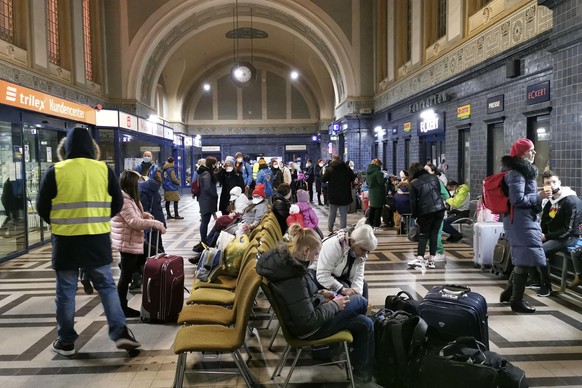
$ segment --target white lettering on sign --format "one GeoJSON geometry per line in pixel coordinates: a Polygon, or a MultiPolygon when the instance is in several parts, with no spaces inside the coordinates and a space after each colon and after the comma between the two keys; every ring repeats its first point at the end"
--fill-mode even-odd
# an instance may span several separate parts
{"type": "Polygon", "coordinates": [[[497,108],[501,106],[501,102],[499,101],[496,101],[489,103],[488,106],[489,109],[497,108]]]}
{"type": "Polygon", "coordinates": [[[420,122],[420,132],[425,133],[439,128],[439,118],[423,121],[420,122]]]}

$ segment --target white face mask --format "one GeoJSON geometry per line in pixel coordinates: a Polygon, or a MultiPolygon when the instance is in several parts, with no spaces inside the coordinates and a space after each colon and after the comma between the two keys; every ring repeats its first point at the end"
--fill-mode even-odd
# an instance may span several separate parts
{"type": "Polygon", "coordinates": [[[226,167],[226,171],[228,172],[232,172],[234,168],[230,166],[228,167],[226,167]]]}
{"type": "Polygon", "coordinates": [[[306,167],[310,167],[311,165],[311,163],[307,163],[306,166],[306,167]]]}
{"type": "Polygon", "coordinates": [[[320,162],[319,167],[323,167],[324,165],[325,164],[321,163],[320,162]]]}
{"type": "Polygon", "coordinates": [[[273,166],[272,167],[276,169],[280,168],[279,167],[277,164],[273,164],[273,166]]]}
{"type": "Polygon", "coordinates": [[[252,203],[255,204],[261,203],[260,202],[264,199],[261,197],[253,197],[252,199],[252,203]]]}
{"type": "Polygon", "coordinates": [[[241,158],[237,158],[237,162],[240,163],[244,160],[241,158]]]}

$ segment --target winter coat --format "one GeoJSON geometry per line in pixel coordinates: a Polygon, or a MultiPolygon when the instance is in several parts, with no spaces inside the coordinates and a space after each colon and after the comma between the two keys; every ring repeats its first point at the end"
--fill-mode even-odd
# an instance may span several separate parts
{"type": "Polygon", "coordinates": [[[315,333],[332,319],[340,310],[335,302],[326,302],[322,294],[318,293],[318,287],[308,273],[308,262],[301,261],[291,255],[285,243],[279,242],[277,247],[266,252],[258,257],[256,268],[257,273],[270,281],[269,286],[282,314],[287,326],[293,335],[301,339],[307,338],[315,333]]]}
{"type": "Polygon", "coordinates": [[[274,193],[278,189],[279,185],[283,183],[283,174],[280,168],[271,168],[273,179],[272,183],[273,181],[272,188],[273,186],[273,191],[274,193]]]}
{"type": "Polygon", "coordinates": [[[291,185],[292,181],[292,177],[290,169],[286,166],[282,165],[284,166],[281,168],[283,176],[283,183],[287,183],[287,184],[291,185]]]}
{"type": "MultiPolygon", "coordinates": [[[[244,161],[239,164],[237,162],[237,166],[234,167],[236,168],[238,172],[242,174],[243,180],[245,186],[250,186],[252,182],[253,178],[253,171],[249,163],[248,163],[244,161]]],[[[243,191],[244,193],[244,188],[243,191]]]]}
{"type": "MultiPolygon", "coordinates": [[[[110,233],[92,235],[70,236],[52,235],[52,267],[56,270],[76,270],[81,267],[99,267],[112,263],[112,255],[110,233]]],[[[77,137],[70,135],[62,139],[57,149],[57,156],[60,161],[67,159],[84,158],[99,160],[100,150],[96,142],[85,142],[77,137]]],[[[36,208],[39,215],[47,224],[51,223],[50,216],[52,201],[58,194],[54,166],[50,166],[47,170],[41,182],[36,204],[36,208]]],[[[115,216],[121,209],[124,201],[117,177],[112,169],[108,167],[108,192],[111,197],[111,217],[115,216]]],[[[87,177],[79,177],[80,180],[87,177]]]]}
{"type": "Polygon", "coordinates": [[[241,195],[234,200],[234,213],[241,214],[243,214],[250,202],[246,195],[243,192],[241,195]]]}
{"type": "Polygon", "coordinates": [[[281,233],[285,234],[287,227],[286,220],[289,215],[290,201],[277,191],[273,197],[273,201],[272,210],[276,217],[278,222],[281,229],[281,233]]]}
{"type": "Polygon", "coordinates": [[[503,218],[504,230],[510,244],[510,250],[513,264],[517,266],[546,266],[546,259],[542,245],[542,233],[540,224],[538,220],[538,214],[541,210],[541,198],[537,191],[537,169],[535,165],[520,157],[503,156],[502,163],[504,170],[508,170],[504,177],[504,181],[507,185],[509,194],[509,201],[513,209],[513,216],[507,215],[503,218]]]}
{"type": "Polygon", "coordinates": [[[316,181],[320,181],[321,180],[323,167],[320,167],[318,163],[317,165],[314,166],[314,177],[316,181]]]}
{"type": "Polygon", "coordinates": [[[227,172],[223,167],[218,174],[218,181],[222,187],[219,203],[219,210],[224,214],[228,214],[228,208],[230,200],[230,190],[238,185],[244,193],[245,189],[245,186],[242,174],[235,170],[227,172]]]}
{"type": "Polygon", "coordinates": [[[146,178],[151,178],[158,182],[158,185],[162,184],[162,177],[161,170],[158,165],[156,165],[153,161],[146,163],[142,161],[142,163],[136,166],[135,170],[141,175],[146,178]]]}
{"type": "Polygon", "coordinates": [[[322,181],[328,183],[328,202],[333,205],[340,206],[348,206],[352,201],[352,184],[356,176],[346,163],[340,160],[332,161],[326,169],[322,177],[322,181]]]}
{"type": "Polygon", "coordinates": [[[453,197],[446,200],[446,202],[451,208],[455,212],[461,212],[469,210],[470,198],[470,187],[465,184],[461,184],[457,189],[453,197]]]}
{"type": "Polygon", "coordinates": [[[139,189],[140,201],[142,206],[144,210],[148,212],[157,220],[161,222],[166,226],[166,222],[164,214],[161,203],[161,196],[159,192],[159,185],[154,179],[150,178],[146,181],[143,181],[138,184],[139,189]]]}
{"type": "Polygon", "coordinates": [[[287,217],[286,222],[288,227],[292,225],[293,224],[298,224],[302,227],[305,227],[304,220],[304,218],[301,212],[300,213],[292,214],[291,214],[287,217]]]}
{"type": "Polygon", "coordinates": [[[329,290],[339,290],[344,286],[335,278],[340,278],[345,270],[347,273],[349,260],[353,260],[352,266],[346,280],[351,284],[351,288],[355,289],[358,293],[362,294],[364,283],[365,260],[361,258],[356,258],[350,249],[349,239],[349,235],[346,231],[342,230],[338,234],[327,239],[323,242],[317,263],[317,270],[316,274],[317,280],[323,287],[329,290]]]}
{"type": "Polygon", "coordinates": [[[297,204],[300,210],[303,217],[303,224],[305,228],[314,229],[318,227],[319,220],[315,212],[309,203],[309,193],[305,191],[297,191],[297,204]]]}
{"type": "Polygon", "coordinates": [[[385,200],[385,192],[384,175],[381,170],[379,166],[371,162],[368,166],[366,173],[366,183],[368,184],[369,194],[369,206],[376,208],[382,208],[384,204],[385,200]]]}
{"type": "Polygon", "coordinates": [[[151,228],[159,230],[162,225],[159,221],[152,219],[145,219],[142,206],[137,204],[127,193],[123,192],[123,196],[124,202],[122,210],[115,216],[111,220],[111,244],[112,248],[120,252],[136,254],[144,254],[144,235],[143,231],[147,230],[151,228]]]}
{"type": "Polygon", "coordinates": [[[176,202],[180,200],[180,182],[177,177],[174,163],[167,163],[163,166],[162,173],[162,185],[164,192],[164,197],[165,201],[171,202],[172,201],[176,202]]]}
{"type": "Polygon", "coordinates": [[[273,175],[271,170],[265,164],[264,167],[260,165],[257,175],[256,184],[264,184],[266,197],[269,198],[273,195],[273,175]]]}
{"type": "Polygon", "coordinates": [[[398,188],[401,192],[401,193],[396,192],[394,195],[394,207],[396,211],[400,214],[410,214],[412,213],[410,201],[409,185],[408,181],[403,184],[400,184],[398,188]]]}
{"type": "Polygon", "coordinates": [[[415,174],[413,179],[410,184],[410,200],[412,216],[415,218],[445,210],[445,205],[441,193],[441,183],[436,175],[429,174],[426,170],[421,170],[415,174]]]}
{"type": "Polygon", "coordinates": [[[582,210],[581,206],[582,204],[580,200],[572,189],[568,187],[561,187],[560,192],[560,196],[556,199],[550,198],[545,205],[542,212],[541,221],[542,232],[545,236],[546,240],[566,240],[570,237],[579,237],[578,226],[582,210]]]}
{"type": "Polygon", "coordinates": [[[263,216],[267,213],[268,209],[267,201],[264,200],[257,204],[249,203],[242,216],[242,222],[246,224],[252,225],[254,227],[258,225],[263,216]]]}
{"type": "Polygon", "coordinates": [[[314,165],[310,165],[310,166],[306,168],[305,173],[305,179],[308,183],[308,185],[313,183],[315,179],[315,169],[314,165]]]}
{"type": "Polygon", "coordinates": [[[214,176],[208,167],[204,166],[200,166],[197,171],[199,175],[198,180],[200,188],[200,193],[198,197],[198,201],[200,209],[200,214],[203,215],[211,213],[215,213],[217,210],[217,203],[218,197],[216,184],[216,180],[214,176]]]}

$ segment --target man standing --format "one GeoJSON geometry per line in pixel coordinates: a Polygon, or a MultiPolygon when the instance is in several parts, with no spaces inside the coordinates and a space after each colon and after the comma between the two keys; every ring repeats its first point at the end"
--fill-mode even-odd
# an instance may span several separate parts
{"type": "Polygon", "coordinates": [[[541,211],[541,205],[542,199],[547,198],[552,194],[550,189],[538,192],[536,181],[538,171],[534,164],[535,154],[534,145],[529,139],[521,138],[512,145],[510,155],[502,157],[502,165],[506,172],[504,180],[508,187],[509,201],[512,211],[503,217],[504,230],[510,244],[512,262],[515,266],[504,291],[500,294],[500,303],[510,303],[512,311],[522,313],[535,313],[535,308],[531,307],[523,298],[529,268],[545,265],[546,261],[545,255],[542,245],[542,233],[537,214],[541,211]]]}
{"type": "Polygon", "coordinates": [[[328,182],[328,199],[330,207],[328,222],[328,230],[332,234],[338,208],[340,215],[340,229],[346,228],[347,224],[347,213],[348,207],[352,200],[351,192],[352,184],[356,176],[347,164],[341,160],[338,155],[334,155],[331,162],[325,171],[322,177],[322,182],[328,182]]]}
{"type": "MultiPolygon", "coordinates": [[[[551,187],[552,196],[548,198],[543,210],[541,218],[542,239],[544,251],[548,260],[554,254],[575,243],[578,239],[579,231],[578,232],[580,202],[575,192],[569,187],[562,187],[559,176],[548,170],[543,175],[544,188],[551,187]]],[[[541,276],[541,285],[537,296],[549,296],[551,293],[551,283],[549,273],[549,267],[547,264],[539,267],[541,276]]]]}
{"type": "Polygon", "coordinates": [[[120,211],[123,205],[123,199],[121,189],[113,171],[104,163],[99,161],[99,149],[86,128],[74,128],[61,142],[57,150],[60,161],[48,169],[42,180],[37,201],[37,211],[44,221],[52,225],[52,266],[56,273],[56,308],[58,337],[52,344],[53,351],[61,355],[70,356],[76,352],[74,344],[78,336],[74,328],[75,306],[75,296],[77,287],[78,269],[82,267],[99,293],[109,327],[109,336],[116,344],[117,348],[131,351],[141,346],[126,326],[125,318],[111,273],[112,253],[110,235],[110,219],[120,211]]]}
{"type": "Polygon", "coordinates": [[[243,176],[243,180],[245,185],[243,192],[250,195],[249,191],[251,186],[253,182],[253,171],[249,163],[245,161],[242,153],[238,151],[235,155],[236,162],[235,165],[235,169],[243,176]]]}
{"type": "Polygon", "coordinates": [[[444,221],[443,228],[443,232],[450,234],[446,241],[449,242],[455,242],[460,241],[463,237],[462,233],[452,226],[453,222],[459,219],[469,217],[470,195],[470,187],[464,184],[458,185],[457,181],[449,181],[447,184],[447,189],[452,195],[450,198],[446,199],[446,203],[449,209],[447,213],[447,217],[444,221]]]}
{"type": "Polygon", "coordinates": [[[135,170],[141,174],[144,178],[142,179],[147,180],[148,177],[155,180],[160,186],[162,182],[162,178],[161,171],[153,160],[151,151],[145,151],[143,154],[143,158],[142,163],[136,166],[135,170]]]}

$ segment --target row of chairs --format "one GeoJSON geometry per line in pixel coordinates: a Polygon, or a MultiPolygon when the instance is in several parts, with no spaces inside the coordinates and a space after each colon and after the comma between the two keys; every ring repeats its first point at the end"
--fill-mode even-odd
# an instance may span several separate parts
{"type": "MultiPolygon", "coordinates": [[[[265,215],[258,226],[251,232],[249,245],[245,250],[241,264],[241,270],[237,279],[220,276],[212,284],[194,280],[192,292],[180,314],[178,322],[182,327],[178,330],[174,343],[174,351],[178,359],[173,387],[183,387],[187,354],[192,352],[213,353],[230,353],[247,386],[253,386],[255,382],[240,350],[245,349],[250,360],[251,354],[245,343],[250,315],[254,314],[252,309],[259,287],[262,289],[277,317],[287,345],[275,369],[272,378],[281,374],[292,348],[296,349],[296,355],[285,381],[284,387],[288,384],[303,349],[308,347],[333,343],[342,343],[346,354],[347,359],[330,364],[345,364],[346,374],[354,388],[348,346],[353,340],[350,331],[344,331],[323,339],[313,341],[299,340],[291,334],[281,317],[280,311],[272,294],[267,281],[256,273],[256,256],[275,247],[278,241],[282,241],[283,237],[274,214],[270,212],[265,215]]],[[[214,373],[227,373],[220,370],[214,373]]]]}

